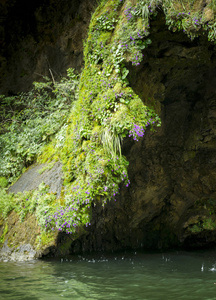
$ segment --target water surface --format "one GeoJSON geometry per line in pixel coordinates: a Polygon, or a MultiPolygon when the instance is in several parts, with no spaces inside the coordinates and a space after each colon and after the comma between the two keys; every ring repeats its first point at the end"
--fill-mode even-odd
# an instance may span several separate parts
{"type": "Polygon", "coordinates": [[[76,256],[55,260],[38,260],[30,262],[17,263],[11,262],[0,262],[0,299],[5,300],[9,299],[36,300],[42,299],[51,300],[65,299],[84,300],[102,299],[107,300],[112,299],[119,300],[123,299],[128,300],[169,300],[178,299],[191,300],[216,299],[216,252],[193,253],[179,252],[161,254],[131,253],[116,254],[110,255],[76,256]]]}

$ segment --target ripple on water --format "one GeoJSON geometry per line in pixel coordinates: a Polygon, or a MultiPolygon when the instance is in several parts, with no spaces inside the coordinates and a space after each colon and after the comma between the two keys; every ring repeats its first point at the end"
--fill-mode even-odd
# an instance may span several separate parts
{"type": "Polygon", "coordinates": [[[36,299],[56,300],[61,299],[86,300],[103,299],[107,300],[111,299],[140,300],[170,300],[176,299],[193,300],[216,299],[216,277],[215,270],[216,256],[214,253],[207,252],[203,253],[179,253],[153,254],[144,254],[124,253],[124,255],[109,255],[100,257],[94,256],[71,257],[66,259],[39,261],[20,263],[0,263],[0,299],[4,300],[11,299],[33,300],[36,299]]]}

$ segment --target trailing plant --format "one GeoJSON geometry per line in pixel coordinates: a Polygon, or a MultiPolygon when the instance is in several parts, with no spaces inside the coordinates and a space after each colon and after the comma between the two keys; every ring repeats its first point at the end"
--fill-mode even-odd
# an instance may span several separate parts
{"type": "Polygon", "coordinates": [[[103,2],[103,7],[99,6],[92,18],[84,51],[85,65],[81,75],[78,99],[72,108],[67,124],[61,135],[64,142],[58,147],[58,138],[53,139],[52,144],[45,147],[39,161],[43,162],[47,161],[47,152],[52,153],[52,156],[58,155],[63,164],[64,178],[64,209],[47,214],[47,227],[53,225],[56,218],[55,226],[69,233],[67,226],[71,227],[68,218],[72,209],[74,215],[79,216],[79,224],[89,225],[91,217],[91,207],[100,203],[104,205],[111,199],[115,200],[122,182],[128,187],[130,183],[127,172],[128,162],[121,152],[121,142],[127,136],[132,136],[135,141],[143,137],[146,127],[155,125],[160,126],[160,120],[154,110],[146,107],[140,99],[129,86],[127,80],[128,70],[125,64],[130,62],[137,67],[141,61],[143,56],[142,51],[151,43],[147,37],[149,33],[147,20],[142,21],[145,16],[138,5],[133,6],[133,20],[129,19],[125,24],[128,13],[128,5],[132,6],[128,0],[124,5],[124,1],[116,0],[103,2]],[[60,220],[60,215],[64,216],[65,223],[60,220]]]}
{"type": "Polygon", "coordinates": [[[86,214],[81,210],[77,207],[71,204],[66,202],[61,199],[57,199],[55,194],[49,192],[49,187],[43,183],[40,184],[38,189],[31,191],[27,191],[23,193],[11,194],[13,193],[7,193],[5,189],[0,189],[0,217],[6,218],[11,211],[13,210],[20,216],[20,220],[23,222],[28,214],[34,214],[37,218],[39,226],[40,225],[42,232],[46,230],[50,231],[54,231],[56,228],[60,231],[64,231],[67,233],[75,233],[77,228],[84,223],[88,227],[88,220],[85,220],[86,214]]]}
{"type": "Polygon", "coordinates": [[[172,1],[168,0],[164,0],[161,4],[166,17],[166,22],[170,29],[174,30],[172,31],[180,30],[186,33],[192,40],[197,37],[201,34],[204,34],[208,36],[209,41],[215,41],[216,35],[216,20],[215,18],[216,4],[214,0],[209,1],[206,4],[201,1],[191,1],[181,0],[183,1],[176,0],[172,1]],[[203,9],[203,5],[205,5],[205,9],[203,9]]]}

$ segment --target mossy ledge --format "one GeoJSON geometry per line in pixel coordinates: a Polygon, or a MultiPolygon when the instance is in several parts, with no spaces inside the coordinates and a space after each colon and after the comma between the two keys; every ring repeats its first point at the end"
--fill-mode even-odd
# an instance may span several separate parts
{"type": "MultiPolygon", "coordinates": [[[[59,147],[59,136],[54,137],[50,143],[45,146],[37,160],[38,164],[61,160],[64,180],[61,195],[58,200],[55,195],[50,193],[48,187],[42,186],[36,202],[36,191],[20,194],[15,196],[4,194],[5,199],[7,199],[7,208],[2,208],[4,219],[10,220],[11,214],[18,202],[21,208],[17,211],[23,222],[31,217],[36,216],[38,227],[41,233],[42,247],[49,247],[49,241],[55,248],[58,231],[73,235],[73,239],[83,232],[82,228],[88,227],[91,223],[91,208],[97,205],[103,206],[109,201],[115,201],[121,185],[125,183],[127,187],[130,183],[127,170],[128,162],[126,158],[121,152],[121,145],[127,135],[137,141],[143,136],[147,126],[154,130],[160,125],[160,106],[156,99],[144,99],[144,103],[129,85],[127,78],[129,72],[128,66],[136,68],[142,60],[146,49],[151,42],[149,36],[151,32],[151,20],[156,18],[159,11],[164,12],[169,29],[173,31],[182,30],[192,39],[200,35],[208,35],[208,39],[214,42],[216,33],[215,26],[215,2],[210,0],[207,4],[202,1],[151,1],[103,0],[93,14],[84,48],[84,57],[85,65],[80,77],[79,92],[78,100],[72,104],[70,115],[61,132],[61,143],[59,147]],[[28,199],[28,209],[22,205],[28,199]],[[39,202],[41,203],[41,209],[36,209],[39,202]],[[53,238],[48,239],[48,236],[53,234],[53,238]],[[46,236],[46,231],[48,241],[42,237],[46,236]]],[[[10,231],[8,227],[8,233],[3,229],[4,241],[9,237],[10,231]]],[[[5,220],[1,225],[6,229],[5,220]]]]}

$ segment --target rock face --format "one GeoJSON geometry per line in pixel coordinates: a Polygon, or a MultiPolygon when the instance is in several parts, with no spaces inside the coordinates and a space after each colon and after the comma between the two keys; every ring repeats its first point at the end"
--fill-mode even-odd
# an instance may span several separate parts
{"type": "Polygon", "coordinates": [[[215,76],[216,68],[215,46],[209,43],[204,37],[192,41],[182,33],[173,33],[167,30],[163,16],[159,15],[156,21],[152,21],[153,32],[150,37],[153,42],[144,53],[144,61],[138,68],[130,67],[130,73],[129,78],[130,84],[141,97],[145,103],[153,103],[160,113],[162,120],[162,127],[155,132],[147,132],[142,141],[134,143],[128,140],[124,142],[124,152],[129,160],[129,176],[131,180],[130,188],[122,187],[117,203],[109,203],[105,209],[94,207],[93,212],[92,227],[88,234],[73,243],[71,247],[71,252],[102,250],[116,250],[124,248],[152,248],[157,249],[175,247],[195,248],[204,247],[209,247],[216,244],[215,208],[216,200],[216,99],[215,92],[216,80],[215,76]]]}
{"type": "Polygon", "coordinates": [[[72,1],[68,0],[62,1],[48,0],[30,1],[25,0],[15,1],[7,0],[0,3],[0,94],[12,94],[22,91],[26,91],[30,89],[33,81],[41,81],[43,76],[51,77],[51,72],[56,80],[60,79],[62,75],[65,75],[66,70],[70,67],[74,68],[79,72],[83,62],[83,41],[85,38],[92,11],[95,9],[96,0],[76,0],[72,1]]]}
{"type": "Polygon", "coordinates": [[[48,240],[47,238],[45,245],[43,243],[39,238],[40,230],[36,219],[33,215],[29,215],[22,223],[19,217],[14,211],[8,217],[7,223],[0,219],[0,236],[4,235],[4,241],[1,246],[0,253],[0,260],[7,261],[9,260],[14,261],[25,261],[30,260],[41,257],[46,254],[50,253],[54,247],[57,234],[55,233],[53,234],[52,239],[48,240]]]}
{"type": "MultiPolygon", "coordinates": [[[[0,219],[0,260],[6,261],[10,260],[15,261],[21,261],[30,260],[41,257],[45,255],[51,255],[56,247],[58,232],[56,231],[46,235],[41,232],[40,227],[35,216],[29,213],[22,221],[18,214],[12,211],[6,220],[0,219]]],[[[59,198],[61,193],[63,179],[62,181],[63,174],[61,169],[62,167],[61,163],[57,162],[57,163],[44,164],[33,166],[26,171],[19,179],[16,183],[9,188],[9,192],[15,193],[33,190],[36,190],[42,182],[49,186],[51,193],[56,193],[57,198],[59,198]]]]}
{"type": "MultiPolygon", "coordinates": [[[[138,67],[127,66],[130,70],[128,78],[131,86],[146,104],[154,106],[161,116],[162,126],[155,132],[147,131],[145,137],[137,143],[126,138],[123,145],[123,154],[127,156],[130,163],[129,172],[131,183],[129,187],[121,187],[117,201],[108,203],[103,209],[99,204],[92,208],[92,223],[74,242],[66,235],[60,233],[51,255],[67,254],[85,251],[106,251],[135,248],[150,249],[161,249],[174,247],[197,248],[215,246],[216,242],[216,144],[216,97],[215,93],[216,79],[216,46],[209,43],[204,36],[192,41],[182,33],[171,33],[165,25],[164,15],[160,14],[151,24],[152,32],[150,37],[152,44],[145,50],[143,63],[138,67]]],[[[50,37],[50,41],[41,42],[40,54],[29,70],[29,73],[43,65],[48,54],[56,53],[59,58],[59,62],[53,62],[52,68],[58,70],[64,69],[73,56],[61,60],[60,49],[66,48],[75,49],[73,38],[70,42],[67,33],[70,27],[66,25],[65,34],[50,37]]],[[[39,21],[41,15],[46,9],[38,8],[36,15],[39,21]]],[[[79,22],[71,28],[79,35],[79,22]]],[[[19,77],[19,83],[12,80],[14,89],[22,81],[19,77]]],[[[85,1],[75,1],[76,5],[84,5],[85,1]]],[[[9,250],[5,243],[5,253],[9,250]]],[[[32,244],[31,241],[26,240],[26,244],[32,244]]],[[[82,47],[80,43],[79,51],[80,55],[82,47]]]]}
{"type": "Polygon", "coordinates": [[[49,186],[50,188],[50,192],[55,193],[56,193],[58,199],[60,196],[62,187],[63,179],[62,166],[60,162],[55,162],[57,163],[52,162],[54,163],[37,165],[31,167],[20,177],[18,181],[9,188],[9,192],[15,193],[33,190],[38,188],[38,187],[42,182],[49,186]]]}

